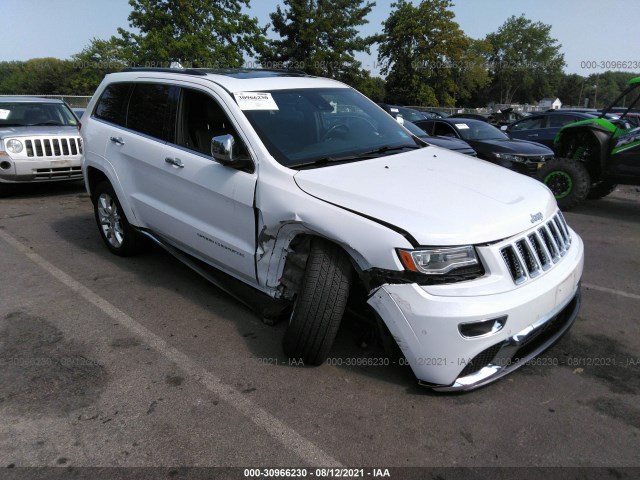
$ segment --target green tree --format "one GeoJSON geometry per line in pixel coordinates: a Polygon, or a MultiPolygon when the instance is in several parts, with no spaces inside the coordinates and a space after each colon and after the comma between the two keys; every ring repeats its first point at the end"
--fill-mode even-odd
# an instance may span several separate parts
{"type": "Polygon", "coordinates": [[[562,102],[566,106],[583,106],[585,97],[588,92],[589,91],[584,88],[588,86],[586,77],[576,74],[563,74],[555,94],[562,102]]]}
{"type": "Polygon", "coordinates": [[[71,94],[72,90],[69,86],[69,79],[72,75],[73,69],[73,64],[69,61],[65,61],[54,58],[35,58],[24,62],[12,62],[8,69],[8,73],[0,81],[0,93],[4,94],[19,95],[33,94],[34,95],[54,95],[71,94]]]}
{"type": "Polygon", "coordinates": [[[131,49],[118,38],[112,37],[108,40],[103,40],[95,38],[91,40],[89,45],[80,52],[72,56],[73,74],[68,82],[71,89],[78,95],[91,95],[95,90],[105,75],[122,69],[131,64],[135,63],[131,49]]]}
{"type": "Polygon", "coordinates": [[[512,16],[495,32],[487,35],[486,39],[492,46],[492,53],[488,56],[494,99],[504,104],[517,103],[534,103],[546,96],[556,95],[555,91],[559,84],[565,64],[563,55],[560,51],[561,46],[551,35],[551,26],[540,22],[533,22],[522,15],[520,17],[512,16]]]}
{"type": "Polygon", "coordinates": [[[450,9],[452,5],[451,0],[423,0],[416,6],[405,0],[400,0],[392,5],[393,11],[384,23],[384,37],[380,43],[378,60],[381,65],[381,72],[387,75],[386,81],[387,101],[413,105],[431,105],[454,106],[458,98],[469,96],[470,92],[484,81],[481,62],[476,62],[475,53],[471,48],[472,42],[462,31],[454,19],[455,15],[450,9]],[[468,77],[479,75],[475,78],[468,77]]]}
{"type": "Polygon", "coordinates": [[[380,77],[374,77],[370,76],[368,71],[365,71],[363,75],[356,81],[349,83],[352,85],[362,93],[375,102],[381,103],[385,101],[386,92],[385,85],[385,80],[380,77]]]}
{"type": "MultiPolygon", "coordinates": [[[[594,108],[605,108],[620,96],[623,91],[627,88],[629,79],[639,76],[638,74],[616,71],[608,71],[591,75],[586,79],[585,88],[585,97],[589,99],[589,107],[594,108]]],[[[621,101],[620,107],[624,102],[621,101]]],[[[631,99],[627,99],[629,102],[631,99]]]]}
{"type": "Polygon", "coordinates": [[[367,23],[366,17],[376,3],[359,0],[283,0],[284,9],[279,6],[270,16],[273,23],[272,29],[279,35],[280,39],[269,40],[265,48],[260,53],[259,60],[264,67],[289,68],[299,69],[313,75],[324,76],[342,80],[358,88],[361,75],[365,75],[360,62],[356,61],[355,54],[359,52],[370,52],[370,46],[376,41],[377,36],[361,37],[356,28],[367,23]]]}
{"type": "Polygon", "coordinates": [[[4,83],[23,68],[24,62],[18,61],[2,61],[0,64],[0,94],[10,94],[13,92],[7,91],[8,87],[4,83]]]}
{"type": "Polygon", "coordinates": [[[242,13],[242,6],[248,7],[251,0],[128,0],[133,9],[128,18],[131,26],[140,32],[136,33],[119,28],[119,47],[125,51],[130,51],[133,61],[143,66],[169,66],[171,61],[180,60],[185,67],[213,67],[222,68],[243,66],[244,54],[252,55],[263,48],[265,40],[265,29],[259,28],[257,19],[242,13]]]}
{"type": "Polygon", "coordinates": [[[459,65],[453,67],[452,73],[455,83],[455,88],[453,92],[456,100],[452,106],[456,106],[463,102],[468,103],[475,100],[478,106],[484,106],[486,102],[477,103],[477,99],[479,95],[490,82],[490,78],[487,70],[486,61],[486,56],[491,50],[491,45],[485,40],[468,39],[468,46],[463,53],[459,65]]]}

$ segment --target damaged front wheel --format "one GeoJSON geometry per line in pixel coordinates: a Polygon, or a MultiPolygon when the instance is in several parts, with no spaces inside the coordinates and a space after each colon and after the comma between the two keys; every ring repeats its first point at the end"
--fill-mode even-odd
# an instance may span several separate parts
{"type": "Polygon", "coordinates": [[[320,365],[327,357],[335,338],[347,304],[353,272],[349,259],[343,250],[337,245],[320,238],[314,238],[311,243],[309,254],[301,287],[297,295],[289,325],[284,338],[283,347],[285,352],[289,357],[303,360],[305,364],[320,365]]]}

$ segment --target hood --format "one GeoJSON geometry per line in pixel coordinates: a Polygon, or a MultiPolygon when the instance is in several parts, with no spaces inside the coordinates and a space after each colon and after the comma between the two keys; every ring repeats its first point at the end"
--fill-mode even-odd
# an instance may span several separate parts
{"type": "Polygon", "coordinates": [[[512,139],[501,139],[497,140],[466,140],[477,152],[490,153],[505,153],[517,155],[532,155],[536,156],[553,155],[553,151],[547,147],[541,144],[524,140],[512,139]]]}
{"type": "Polygon", "coordinates": [[[540,182],[482,160],[436,148],[427,147],[415,151],[352,163],[299,171],[294,177],[298,187],[310,195],[339,206],[393,225],[411,234],[421,246],[441,246],[488,243],[515,235],[532,227],[532,216],[542,212],[544,222],[557,210],[556,202],[550,191],[540,182]]]}
{"type": "Polygon", "coordinates": [[[23,137],[46,136],[56,136],[60,135],[65,136],[71,136],[75,135],[79,136],[78,128],[75,126],[53,126],[50,125],[46,126],[36,126],[4,127],[0,127],[0,138],[10,137],[12,138],[23,137]]]}

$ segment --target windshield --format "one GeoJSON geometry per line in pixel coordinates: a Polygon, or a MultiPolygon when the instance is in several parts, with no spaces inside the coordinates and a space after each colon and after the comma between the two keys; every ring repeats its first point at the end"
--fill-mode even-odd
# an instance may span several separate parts
{"type": "Polygon", "coordinates": [[[48,125],[59,126],[77,126],[77,122],[76,118],[66,104],[60,103],[13,102],[11,103],[0,103],[0,127],[7,126],[15,126],[19,127],[32,126],[44,126],[48,125]]]}
{"type": "Polygon", "coordinates": [[[476,120],[466,121],[464,119],[460,119],[460,121],[455,123],[457,129],[461,136],[465,140],[507,140],[510,138],[497,128],[485,122],[476,120]]]}
{"type": "Polygon", "coordinates": [[[425,145],[413,137],[390,116],[368,99],[354,90],[346,88],[303,89],[262,92],[263,104],[239,104],[246,116],[273,157],[281,164],[293,168],[307,165],[341,161],[355,161],[395,153],[404,149],[418,148],[425,145]]]}

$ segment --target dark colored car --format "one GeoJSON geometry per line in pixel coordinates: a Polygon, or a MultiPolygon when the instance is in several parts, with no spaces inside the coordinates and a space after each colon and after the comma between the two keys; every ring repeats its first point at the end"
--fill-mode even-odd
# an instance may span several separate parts
{"type": "Polygon", "coordinates": [[[401,117],[405,120],[410,120],[408,121],[414,122],[427,119],[432,118],[427,112],[421,112],[417,110],[411,108],[393,105],[385,104],[377,104],[382,108],[388,113],[395,118],[401,117]]]}
{"type": "Polygon", "coordinates": [[[410,132],[419,138],[430,144],[447,149],[472,156],[477,156],[475,150],[466,142],[458,138],[442,137],[435,137],[428,134],[423,130],[412,122],[405,120],[403,124],[410,132]]]}
{"type": "Polygon", "coordinates": [[[511,139],[499,129],[483,121],[465,118],[453,118],[449,117],[445,119],[429,120],[416,122],[417,126],[433,136],[463,139],[477,152],[477,157],[527,175],[534,176],[541,167],[554,156],[553,151],[544,145],[524,140],[511,139]]]}
{"type": "Polygon", "coordinates": [[[445,112],[434,110],[429,110],[428,112],[432,114],[435,118],[446,118],[450,116],[451,115],[445,112]]]}
{"type": "Polygon", "coordinates": [[[472,119],[480,121],[489,122],[489,117],[481,114],[467,113],[455,113],[446,118],[459,118],[472,119]]]}
{"type": "Polygon", "coordinates": [[[532,115],[515,122],[507,126],[504,130],[511,138],[532,141],[544,144],[550,148],[553,148],[555,137],[562,127],[570,123],[587,119],[595,118],[594,114],[579,112],[568,112],[555,110],[532,115]]]}
{"type": "Polygon", "coordinates": [[[434,110],[429,107],[410,107],[424,114],[429,118],[445,118],[449,116],[450,116],[450,114],[442,111],[436,110],[434,110]]]}
{"type": "Polygon", "coordinates": [[[508,125],[514,122],[525,118],[525,115],[516,111],[512,108],[505,108],[507,109],[499,110],[489,115],[488,120],[490,124],[500,127],[504,125],[508,125]]]}

